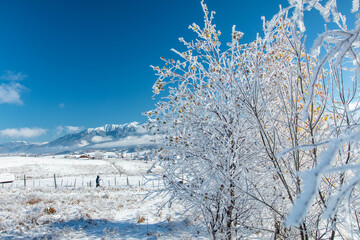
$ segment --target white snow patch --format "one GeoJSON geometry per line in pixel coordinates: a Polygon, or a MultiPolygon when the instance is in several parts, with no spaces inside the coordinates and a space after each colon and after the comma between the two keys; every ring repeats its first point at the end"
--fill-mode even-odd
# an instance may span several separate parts
{"type": "MultiPolygon", "coordinates": [[[[198,226],[188,217],[182,214],[184,207],[178,204],[163,208],[166,198],[158,196],[144,199],[149,190],[162,188],[162,181],[157,184],[147,183],[143,176],[147,170],[153,163],[144,161],[119,159],[111,161],[123,169],[131,169],[135,175],[130,177],[125,170],[121,177],[109,161],[99,160],[86,160],[74,159],[62,156],[30,157],[0,157],[0,172],[6,172],[16,175],[15,181],[10,184],[0,184],[0,239],[121,239],[193,239],[209,239],[205,229],[198,226]],[[101,178],[100,187],[95,188],[93,183],[98,173],[101,178]],[[56,173],[57,189],[54,185],[54,174],[56,173]],[[24,188],[24,177],[25,173],[28,181],[24,188]],[[91,187],[88,185],[92,181],[91,187]]],[[[147,178],[156,177],[147,175],[147,178]]]]}
{"type": "Polygon", "coordinates": [[[16,175],[7,173],[4,173],[0,174],[0,183],[13,182],[15,180],[15,176],[16,175]]]}

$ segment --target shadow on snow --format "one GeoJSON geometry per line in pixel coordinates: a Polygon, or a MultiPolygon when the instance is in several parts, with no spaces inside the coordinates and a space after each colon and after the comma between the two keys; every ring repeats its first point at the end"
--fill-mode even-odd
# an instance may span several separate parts
{"type": "Polygon", "coordinates": [[[167,234],[171,229],[181,223],[162,222],[153,224],[147,224],[146,221],[142,223],[120,222],[113,222],[105,220],[99,219],[78,219],[60,223],[54,223],[51,229],[73,229],[77,231],[84,232],[87,236],[91,237],[100,237],[104,236],[113,237],[118,237],[126,239],[132,238],[139,239],[157,239],[156,235],[159,234],[162,236],[167,234]]]}
{"type": "Polygon", "coordinates": [[[87,219],[82,218],[63,222],[51,223],[47,225],[42,225],[47,229],[43,231],[36,230],[31,233],[25,233],[21,236],[8,236],[3,239],[80,239],[84,238],[95,239],[141,239],[154,240],[159,237],[170,236],[172,230],[182,230],[186,225],[184,221],[176,222],[161,222],[153,224],[147,224],[145,219],[144,223],[118,222],[114,222],[101,219],[87,219]]]}

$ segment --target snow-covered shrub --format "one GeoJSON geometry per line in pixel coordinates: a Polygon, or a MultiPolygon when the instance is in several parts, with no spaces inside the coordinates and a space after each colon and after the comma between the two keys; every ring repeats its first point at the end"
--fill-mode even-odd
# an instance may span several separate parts
{"type": "MultiPolygon", "coordinates": [[[[158,78],[153,87],[154,93],[166,95],[157,104],[156,109],[147,113],[155,133],[161,136],[162,147],[155,157],[164,170],[165,193],[170,194],[170,201],[179,200],[192,211],[200,215],[214,239],[222,238],[231,239],[245,237],[255,234],[266,237],[270,234],[277,238],[310,238],[333,237],[341,232],[335,224],[343,224],[345,218],[329,214],[329,218],[323,218],[331,195],[339,189],[340,197],[329,204],[336,210],[345,193],[349,195],[347,212],[355,212],[357,189],[354,188],[359,181],[354,172],[349,173],[347,165],[356,162],[359,143],[353,143],[358,133],[343,138],[342,133],[349,133],[357,129],[359,116],[353,109],[358,107],[358,97],[356,93],[356,83],[359,77],[359,20],[352,31],[348,30],[344,18],[336,9],[336,1],[329,1],[323,7],[318,0],[292,0],[287,8],[282,9],[269,21],[264,21],[264,36],[246,44],[240,44],[242,33],[233,29],[231,42],[222,48],[219,38],[221,34],[212,22],[214,12],[209,13],[206,5],[202,3],[205,15],[205,27],[194,24],[189,27],[199,36],[192,42],[180,39],[187,49],[184,53],[174,50],[179,59],[163,59],[165,67],[152,67],[157,73],[158,78]],[[315,50],[322,46],[326,53],[309,54],[305,46],[305,26],[303,22],[304,11],[313,8],[320,10],[322,15],[327,18],[332,14],[340,30],[329,31],[319,36],[315,50]],[[303,190],[304,182],[299,173],[310,171],[308,185],[295,208],[286,227],[284,222],[290,209],[303,190]],[[353,85],[351,91],[345,91],[345,78],[350,78],[352,73],[353,85]],[[331,138],[337,138],[334,144],[328,145],[331,138]],[[328,170],[330,164],[341,167],[328,170]],[[349,199],[354,199],[351,206],[349,199]]],[[[354,11],[358,1],[353,1],[354,11]]]]}

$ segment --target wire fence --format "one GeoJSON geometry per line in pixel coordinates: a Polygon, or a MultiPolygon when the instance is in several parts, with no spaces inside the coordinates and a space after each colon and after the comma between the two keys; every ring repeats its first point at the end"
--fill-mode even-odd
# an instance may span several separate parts
{"type": "MultiPolygon", "coordinates": [[[[53,174],[52,177],[43,178],[39,178],[25,175],[16,177],[15,181],[8,183],[0,183],[0,188],[17,188],[21,187],[34,188],[85,188],[96,188],[96,176],[64,176],[53,174]]],[[[156,188],[160,188],[163,186],[162,181],[155,176],[129,176],[109,175],[100,176],[100,187],[129,187],[156,188]]]]}

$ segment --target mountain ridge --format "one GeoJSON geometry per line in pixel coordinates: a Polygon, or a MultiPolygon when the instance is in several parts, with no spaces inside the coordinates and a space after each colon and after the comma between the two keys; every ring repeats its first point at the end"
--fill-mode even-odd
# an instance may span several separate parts
{"type": "Polygon", "coordinates": [[[145,127],[145,123],[131,122],[132,123],[118,124],[120,125],[112,124],[108,124],[98,127],[86,129],[77,133],[67,134],[52,141],[45,143],[31,143],[24,141],[14,141],[2,144],[0,144],[0,153],[50,153],[66,151],[76,151],[94,148],[95,149],[125,149],[130,150],[137,147],[150,147],[154,145],[154,138],[145,127]]]}

